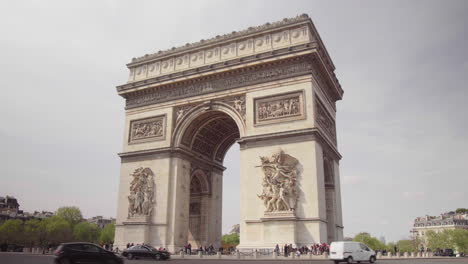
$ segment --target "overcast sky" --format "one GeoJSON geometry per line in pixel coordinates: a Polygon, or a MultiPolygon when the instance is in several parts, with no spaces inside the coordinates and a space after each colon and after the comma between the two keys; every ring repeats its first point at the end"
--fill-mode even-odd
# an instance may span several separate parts
{"type": "MultiPolygon", "coordinates": [[[[340,163],[345,234],[349,237],[363,230],[390,241],[408,237],[413,218],[427,214],[435,215],[460,207],[467,207],[468,165],[468,84],[468,1],[217,1],[0,1],[0,71],[1,105],[0,142],[1,152],[0,195],[13,195],[18,198],[22,209],[27,211],[42,210],[55,211],[59,206],[78,205],[87,218],[96,215],[115,216],[120,160],[116,154],[122,150],[124,100],[117,95],[115,86],[125,83],[128,73],[125,65],[131,58],[192,42],[305,13],[311,16],[336,66],[336,73],[345,92],[343,100],[337,103],[337,128],[339,149],[343,157],[340,163]]],[[[233,145],[226,158],[223,203],[223,233],[239,221],[239,148],[233,145]]]]}

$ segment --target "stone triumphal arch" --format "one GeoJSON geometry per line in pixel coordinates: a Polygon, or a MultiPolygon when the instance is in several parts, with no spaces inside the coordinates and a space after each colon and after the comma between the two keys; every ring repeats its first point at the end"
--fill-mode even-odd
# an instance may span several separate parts
{"type": "Polygon", "coordinates": [[[117,87],[118,94],[126,100],[126,116],[121,168],[115,243],[120,248],[129,243],[141,243],[165,247],[174,252],[189,242],[193,247],[213,244],[216,248],[220,245],[221,231],[223,160],[226,152],[232,144],[240,144],[240,248],[269,248],[278,244],[291,243],[299,246],[342,239],[343,233],[340,190],[339,163],[341,157],[338,152],[335,121],[336,101],[342,99],[343,91],[334,73],[334,66],[312,22],[306,14],[297,17],[220,36],[134,59],[127,65],[130,70],[128,82],[117,87]]]}

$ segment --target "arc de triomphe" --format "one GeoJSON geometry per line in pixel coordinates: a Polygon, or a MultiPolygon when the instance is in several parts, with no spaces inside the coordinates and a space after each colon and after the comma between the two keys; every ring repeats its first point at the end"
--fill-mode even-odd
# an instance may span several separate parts
{"type": "Polygon", "coordinates": [[[269,248],[286,243],[301,246],[319,242],[327,242],[343,239],[339,168],[340,155],[337,149],[335,118],[336,109],[335,102],[342,98],[343,91],[334,73],[334,66],[316,29],[307,14],[220,36],[134,59],[127,65],[130,71],[128,82],[117,87],[118,94],[126,100],[125,130],[121,166],[115,245],[122,249],[127,243],[144,243],[176,251],[189,242],[194,247],[213,244],[216,248],[220,246],[221,228],[223,165],[224,155],[233,143],[240,144],[240,248],[269,248]]]}

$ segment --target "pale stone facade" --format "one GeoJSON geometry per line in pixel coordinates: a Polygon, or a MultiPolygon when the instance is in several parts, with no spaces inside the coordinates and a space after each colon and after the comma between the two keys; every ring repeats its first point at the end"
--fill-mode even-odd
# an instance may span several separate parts
{"type": "Polygon", "coordinates": [[[343,91],[334,74],[334,66],[311,20],[305,14],[297,17],[257,27],[134,59],[127,65],[130,70],[129,83],[117,87],[118,94],[126,99],[126,117],[121,169],[115,243],[120,248],[129,243],[144,243],[176,251],[189,241],[193,247],[212,244],[217,248],[220,244],[222,205],[223,158],[230,145],[240,143],[240,208],[240,248],[270,248],[278,244],[290,243],[300,246],[343,239],[339,168],[340,155],[337,149],[335,118],[335,101],[342,99],[343,91]]]}
{"type": "Polygon", "coordinates": [[[464,229],[468,229],[468,213],[458,214],[454,212],[449,212],[439,215],[441,216],[433,216],[417,217],[414,222],[413,228],[410,232],[413,239],[418,239],[421,243],[422,246],[427,246],[427,232],[430,231],[437,233],[443,232],[445,230],[464,229]]]}

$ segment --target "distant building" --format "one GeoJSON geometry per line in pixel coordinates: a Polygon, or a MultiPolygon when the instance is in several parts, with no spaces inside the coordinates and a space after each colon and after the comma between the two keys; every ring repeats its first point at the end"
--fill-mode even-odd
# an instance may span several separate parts
{"type": "Polygon", "coordinates": [[[6,212],[10,213],[11,212],[18,212],[19,210],[19,204],[16,198],[12,196],[8,196],[8,195],[5,197],[1,197],[0,195],[0,213],[6,212]]]}
{"type": "Polygon", "coordinates": [[[107,225],[113,223],[115,223],[115,218],[105,218],[101,216],[97,216],[87,219],[87,222],[95,224],[100,228],[102,229],[103,228],[107,225]]]}
{"type": "Polygon", "coordinates": [[[1,197],[0,195],[0,223],[10,219],[17,219],[25,221],[31,219],[37,219],[41,220],[50,217],[54,215],[54,213],[46,211],[39,212],[34,210],[34,213],[23,212],[22,210],[19,210],[19,205],[18,201],[15,197],[11,196],[1,197]]]}
{"type": "Polygon", "coordinates": [[[410,231],[412,235],[413,239],[419,239],[425,244],[427,238],[426,235],[428,231],[433,231],[437,233],[446,230],[451,230],[460,228],[464,229],[468,229],[468,213],[459,214],[452,212],[448,212],[437,216],[433,216],[417,217],[414,222],[413,229],[410,231]]]}

